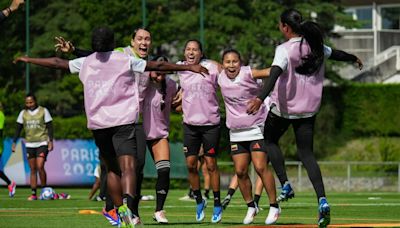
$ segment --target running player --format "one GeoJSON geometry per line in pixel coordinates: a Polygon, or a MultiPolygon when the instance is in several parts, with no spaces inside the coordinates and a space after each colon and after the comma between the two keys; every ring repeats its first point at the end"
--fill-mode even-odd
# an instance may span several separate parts
{"type": "Polygon", "coordinates": [[[187,65],[200,64],[208,69],[209,73],[206,77],[202,77],[195,73],[187,71],[178,72],[183,96],[182,102],[184,138],[184,145],[183,149],[186,159],[186,163],[188,170],[188,177],[190,185],[193,191],[196,202],[196,220],[200,222],[205,218],[204,211],[207,201],[202,198],[200,187],[200,179],[198,169],[198,155],[202,144],[204,151],[204,158],[210,177],[211,188],[213,189],[214,201],[214,205],[213,214],[211,218],[211,223],[218,223],[222,218],[222,209],[220,197],[220,175],[218,170],[216,157],[218,153],[218,148],[220,136],[220,121],[219,106],[216,91],[218,87],[217,81],[219,70],[218,64],[204,58],[202,47],[201,43],[197,40],[188,40],[185,45],[184,50],[184,61],[178,62],[178,64],[187,65]]]}
{"type": "Polygon", "coordinates": [[[265,83],[258,97],[251,100],[249,105],[248,113],[256,113],[266,97],[271,93],[271,107],[265,125],[264,135],[272,164],[283,187],[278,200],[285,200],[293,196],[293,191],[288,181],[284,163],[284,158],[278,144],[280,138],[291,124],[294,130],[298,154],[308,174],[317,196],[319,216],[318,221],[319,227],[326,227],[330,222],[330,208],[326,198],[321,172],[313,153],[313,142],[315,118],[320,106],[324,79],[324,64],[325,58],[342,61],[357,63],[361,70],[363,62],[355,56],[342,51],[332,49],[324,45],[323,34],[317,23],[302,20],[302,16],[298,10],[290,9],[285,11],[280,15],[279,29],[287,41],[277,47],[271,69],[269,81],[265,83]]]}
{"type": "Polygon", "coordinates": [[[257,79],[269,76],[269,69],[264,69],[260,70],[252,69],[248,66],[242,66],[239,52],[233,49],[223,51],[222,60],[223,71],[219,75],[218,81],[225,104],[226,114],[226,124],[230,132],[231,153],[238,182],[242,195],[248,207],[247,213],[243,221],[244,224],[249,224],[253,222],[254,217],[258,212],[258,206],[253,202],[252,191],[252,185],[248,173],[249,162],[252,162],[256,172],[261,179],[269,197],[270,208],[269,213],[265,221],[266,224],[272,224],[276,222],[280,213],[280,209],[276,199],[275,181],[272,172],[267,168],[268,158],[263,136],[264,124],[266,116],[268,112],[264,104],[259,111],[253,115],[247,114],[247,102],[250,98],[255,97],[261,88],[261,84],[257,82],[257,79]]]}
{"type": "MultiPolygon", "coordinates": [[[[146,136],[147,144],[154,162],[157,171],[156,194],[156,207],[153,219],[159,223],[163,224],[167,224],[168,222],[163,209],[169,189],[170,181],[170,151],[168,137],[169,133],[170,115],[172,105],[172,101],[178,90],[177,83],[168,77],[165,72],[156,72],[152,71],[150,75],[151,80],[143,95],[144,99],[143,108],[143,124],[144,132],[146,136]]],[[[155,61],[161,61],[168,62],[167,58],[163,56],[158,56],[152,59],[155,61]]]]}

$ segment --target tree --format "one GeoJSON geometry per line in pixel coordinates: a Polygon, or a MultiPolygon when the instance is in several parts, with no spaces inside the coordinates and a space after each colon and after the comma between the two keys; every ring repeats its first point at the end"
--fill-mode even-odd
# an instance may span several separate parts
{"type": "MultiPolygon", "coordinates": [[[[205,1],[204,23],[205,31],[205,38],[204,51],[209,58],[219,61],[223,50],[229,47],[236,48],[242,55],[245,62],[255,67],[266,67],[271,64],[275,46],[284,40],[277,27],[280,13],[286,8],[291,7],[299,9],[306,19],[314,20],[320,23],[329,36],[334,24],[347,26],[351,25],[351,19],[343,13],[343,8],[339,5],[337,0],[324,1],[320,0],[304,0],[300,1],[284,0],[253,0],[249,1],[233,0],[229,1],[221,0],[205,1]],[[312,19],[311,14],[315,13],[316,17],[312,19]]],[[[55,55],[53,41],[54,36],[63,36],[72,41],[75,45],[86,49],[90,49],[91,30],[100,25],[106,25],[114,29],[116,36],[117,46],[128,46],[134,28],[142,27],[141,1],[122,0],[118,1],[84,0],[72,0],[68,1],[58,0],[47,1],[43,0],[30,1],[31,28],[30,41],[32,57],[47,57],[55,55]]],[[[148,28],[152,33],[153,41],[153,54],[167,54],[173,61],[182,58],[183,46],[186,40],[199,37],[199,0],[146,0],[148,28]]],[[[21,9],[4,23],[0,29],[3,37],[0,42],[1,57],[0,62],[0,85],[9,95],[14,90],[23,91],[25,87],[24,72],[25,68],[23,64],[16,65],[10,64],[15,55],[22,55],[25,51],[25,37],[24,10],[21,9]]],[[[68,116],[73,113],[65,111],[70,108],[79,108],[83,99],[62,84],[68,81],[62,78],[70,73],[64,71],[40,68],[32,66],[31,71],[31,90],[44,96],[45,105],[52,109],[59,110],[58,114],[68,116]]],[[[0,5],[9,5],[9,0],[0,0],[0,5]]],[[[70,54],[61,57],[74,58],[70,54]]]]}

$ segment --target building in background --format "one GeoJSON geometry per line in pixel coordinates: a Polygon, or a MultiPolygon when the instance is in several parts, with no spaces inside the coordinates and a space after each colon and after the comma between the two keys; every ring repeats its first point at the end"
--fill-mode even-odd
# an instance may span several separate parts
{"type": "Polygon", "coordinates": [[[334,30],[339,36],[331,39],[336,48],[352,53],[360,57],[364,63],[364,68],[361,72],[352,66],[339,68],[339,74],[344,78],[355,81],[366,82],[389,83],[400,83],[400,0],[342,0],[342,4],[346,7],[345,12],[349,14],[360,23],[360,27],[356,28],[347,28],[336,26],[334,30]]]}

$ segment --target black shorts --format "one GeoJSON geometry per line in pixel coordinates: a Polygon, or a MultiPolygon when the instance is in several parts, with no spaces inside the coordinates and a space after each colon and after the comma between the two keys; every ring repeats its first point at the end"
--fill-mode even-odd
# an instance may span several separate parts
{"type": "Polygon", "coordinates": [[[129,124],[127,125],[123,125],[104,129],[92,130],[96,145],[99,149],[100,153],[100,157],[108,161],[112,160],[120,156],[125,155],[129,155],[133,156],[137,159],[137,150],[135,132],[135,128],[134,124],[129,124]]]}
{"type": "Polygon", "coordinates": [[[231,150],[231,155],[239,154],[241,153],[260,152],[264,152],[268,151],[266,149],[265,143],[263,139],[259,139],[261,140],[248,141],[238,142],[230,142],[231,150]]]}
{"type": "Polygon", "coordinates": [[[46,146],[42,146],[35,148],[26,148],[27,153],[27,157],[28,159],[40,157],[44,158],[45,162],[47,159],[48,153],[48,151],[49,153],[47,144],[46,146]]]}
{"type": "Polygon", "coordinates": [[[216,157],[218,153],[220,136],[220,125],[206,126],[195,126],[191,125],[183,124],[184,134],[184,140],[183,144],[184,144],[183,150],[186,157],[189,156],[194,156],[192,155],[198,156],[201,145],[203,144],[204,156],[212,157],[216,157]]]}

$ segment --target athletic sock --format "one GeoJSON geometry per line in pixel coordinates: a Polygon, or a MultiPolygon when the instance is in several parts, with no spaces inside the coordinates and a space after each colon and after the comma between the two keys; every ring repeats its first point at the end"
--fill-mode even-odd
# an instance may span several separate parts
{"type": "Polygon", "coordinates": [[[229,188],[228,191],[227,195],[228,194],[232,199],[232,197],[234,194],[236,190],[232,188],[229,188]]]}
{"type": "MultiPolygon", "coordinates": [[[[134,215],[138,216],[138,212],[136,211],[135,213],[133,205],[134,203],[134,197],[128,194],[123,194],[123,204],[126,204],[130,210],[131,210],[134,215]]],[[[136,196],[135,198],[137,198],[136,196]]]]}
{"type": "Polygon", "coordinates": [[[278,203],[274,203],[269,205],[271,206],[269,207],[272,207],[279,208],[279,207],[278,203]]]}
{"type": "Polygon", "coordinates": [[[248,207],[252,207],[255,208],[256,206],[255,207],[255,203],[256,202],[252,201],[248,203],[247,204],[248,207]]]}
{"type": "MultiPolygon", "coordinates": [[[[3,171],[0,171],[0,178],[4,180],[8,186],[9,184],[10,186],[11,182],[8,177],[7,177],[3,171]]],[[[1,141],[0,143],[2,143],[1,141]]]]}
{"type": "Polygon", "coordinates": [[[218,206],[220,207],[221,205],[220,195],[220,191],[213,191],[214,199],[214,205],[215,207],[218,206]]]}
{"type": "Polygon", "coordinates": [[[255,194],[254,199],[255,202],[258,206],[259,204],[259,202],[261,195],[255,194]]]}
{"type": "Polygon", "coordinates": [[[107,211],[107,212],[113,209],[114,209],[114,205],[110,196],[106,193],[105,198],[106,198],[105,203],[105,211],[107,211]]]}
{"type": "Polygon", "coordinates": [[[203,199],[202,198],[201,191],[199,190],[193,190],[193,194],[197,204],[200,204],[201,203],[203,199]]]}
{"type": "Polygon", "coordinates": [[[170,161],[166,160],[160,160],[162,161],[158,161],[155,165],[157,170],[158,176],[156,186],[156,211],[160,211],[162,210],[169,190],[170,182],[170,161]]]}

